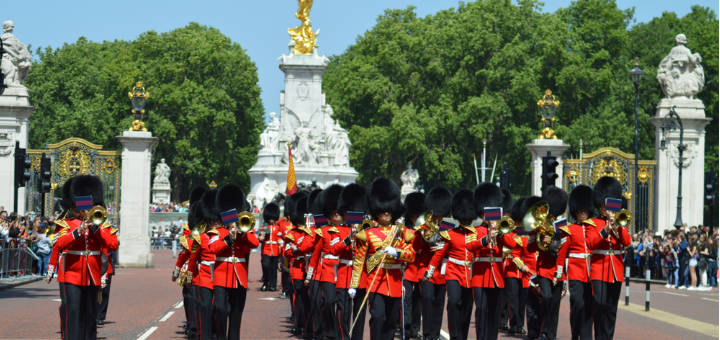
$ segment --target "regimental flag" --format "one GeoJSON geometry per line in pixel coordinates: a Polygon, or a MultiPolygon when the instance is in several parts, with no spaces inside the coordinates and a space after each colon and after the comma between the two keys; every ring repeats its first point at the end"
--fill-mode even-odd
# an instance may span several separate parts
{"type": "Polygon", "coordinates": [[[553,223],[554,227],[556,233],[560,231],[563,226],[564,228],[567,224],[567,220],[566,218],[562,218],[557,220],[553,223]]]}
{"type": "Polygon", "coordinates": [[[288,143],[289,163],[287,179],[286,191],[286,195],[291,195],[297,192],[297,184],[292,154],[290,146],[290,143],[288,143]]]}
{"type": "Polygon", "coordinates": [[[453,223],[445,220],[442,220],[439,225],[439,230],[442,231],[446,231],[454,228],[457,226],[453,223]]]}
{"type": "Polygon", "coordinates": [[[321,214],[317,215],[313,215],[315,227],[322,227],[328,225],[328,218],[321,214]]]}
{"type": "Polygon", "coordinates": [[[609,197],[605,199],[605,206],[606,210],[614,212],[619,212],[622,208],[622,200],[617,198],[611,198],[609,197]]]}
{"type": "Polygon", "coordinates": [[[364,217],[364,213],[359,211],[350,211],[346,212],[346,223],[350,225],[355,224],[361,224],[363,221],[364,217]]]}
{"type": "Polygon", "coordinates": [[[77,196],[75,199],[75,206],[76,210],[88,210],[92,209],[93,205],[93,197],[90,195],[86,196],[77,196]]]}
{"type": "Polygon", "coordinates": [[[502,218],[503,212],[503,208],[501,207],[485,207],[484,210],[484,219],[487,221],[494,221],[499,220],[502,218]]]}
{"type": "Polygon", "coordinates": [[[238,214],[236,209],[230,209],[230,210],[223,212],[220,213],[221,219],[223,224],[226,225],[230,225],[230,224],[238,222],[238,214]]]}

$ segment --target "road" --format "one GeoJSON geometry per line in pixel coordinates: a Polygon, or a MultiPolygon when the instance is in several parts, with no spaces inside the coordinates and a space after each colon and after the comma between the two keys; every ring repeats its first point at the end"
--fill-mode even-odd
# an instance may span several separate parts
{"type": "MultiPolygon", "coordinates": [[[[156,250],[155,255],[155,267],[150,269],[119,269],[113,280],[106,324],[97,331],[100,339],[182,339],[182,325],[184,314],[181,303],[180,287],[169,280],[174,261],[169,250],[156,250]]],[[[631,304],[625,307],[621,296],[615,339],[718,339],[718,291],[706,292],[667,289],[656,285],[651,287],[651,312],[644,312],[644,284],[632,283],[631,288],[631,304]]],[[[0,339],[59,339],[59,322],[57,310],[59,303],[58,287],[56,283],[47,284],[41,280],[21,286],[0,291],[0,339]]],[[[251,257],[250,284],[242,326],[241,338],[246,339],[289,339],[288,327],[289,303],[276,293],[259,291],[260,266],[258,253],[253,253],[251,257]]],[[[568,297],[561,304],[558,339],[570,339],[568,297]]],[[[518,339],[505,335],[501,333],[501,339],[518,339]]],[[[469,338],[474,339],[474,323],[469,338]]],[[[446,319],[442,329],[447,330],[446,319]]]]}

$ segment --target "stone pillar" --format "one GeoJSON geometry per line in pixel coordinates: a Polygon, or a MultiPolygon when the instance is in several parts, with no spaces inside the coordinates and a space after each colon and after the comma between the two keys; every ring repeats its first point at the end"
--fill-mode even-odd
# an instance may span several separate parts
{"type": "Polygon", "coordinates": [[[158,137],[152,137],[151,132],[131,131],[125,131],[122,136],[117,137],[123,148],[122,155],[121,200],[120,204],[119,261],[120,266],[127,267],[153,267],[153,258],[150,249],[149,220],[149,208],[152,148],[158,141],[158,137]]]}
{"type": "Polygon", "coordinates": [[[548,151],[550,152],[551,156],[555,156],[559,164],[556,169],[556,173],[559,175],[555,185],[558,186],[558,180],[561,180],[563,172],[563,162],[562,157],[565,151],[569,148],[569,144],[564,144],[562,140],[557,139],[536,139],[531,143],[526,145],[526,147],[531,154],[531,163],[532,175],[531,194],[537,196],[541,196],[542,174],[542,157],[546,156],[548,151]]]}
{"type": "Polygon", "coordinates": [[[667,114],[674,105],[676,112],[681,119],[684,129],[683,142],[687,147],[683,155],[682,222],[690,226],[703,224],[704,189],[705,126],[710,122],[710,118],[706,118],[703,103],[698,99],[676,98],[671,99],[665,98],[660,101],[656,108],[656,116],[650,119],[656,128],[656,134],[657,186],[655,193],[656,230],[661,233],[665,230],[674,230],[674,224],[676,217],[678,181],[678,148],[680,133],[679,128],[665,131],[665,149],[661,151],[660,146],[663,137],[662,129],[667,114]]]}
{"type": "MultiPolygon", "coordinates": [[[[14,192],[14,160],[14,152],[15,142],[18,141],[21,148],[27,148],[28,144],[28,132],[29,118],[35,108],[29,104],[27,88],[20,86],[18,87],[7,87],[0,97],[0,205],[10,212],[13,208],[14,192]]],[[[26,207],[25,205],[26,199],[26,189],[22,187],[18,189],[18,212],[24,215],[26,207]]]]}

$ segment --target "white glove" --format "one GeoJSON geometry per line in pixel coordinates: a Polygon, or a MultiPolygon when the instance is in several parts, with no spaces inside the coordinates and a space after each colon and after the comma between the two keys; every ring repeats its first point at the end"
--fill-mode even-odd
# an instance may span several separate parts
{"type": "Polygon", "coordinates": [[[440,250],[444,247],[444,242],[440,242],[438,243],[429,249],[433,252],[440,250]]]}
{"type": "Polygon", "coordinates": [[[107,274],[103,274],[101,278],[101,288],[105,288],[107,285],[107,274]]]}
{"type": "Polygon", "coordinates": [[[396,258],[398,257],[398,251],[396,248],[389,246],[387,246],[384,250],[385,253],[390,256],[396,258]]]}
{"type": "Polygon", "coordinates": [[[355,288],[349,288],[348,291],[348,295],[353,299],[355,298],[356,294],[357,293],[355,288]]]}

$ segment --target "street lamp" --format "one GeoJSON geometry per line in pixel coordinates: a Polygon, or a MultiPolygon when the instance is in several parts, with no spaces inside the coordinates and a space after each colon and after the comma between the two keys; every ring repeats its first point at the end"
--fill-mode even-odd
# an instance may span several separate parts
{"type": "Polygon", "coordinates": [[[639,85],[644,74],[643,70],[639,68],[639,58],[635,57],[635,67],[629,72],[635,87],[635,108],[634,112],[635,118],[634,145],[635,160],[634,175],[634,193],[635,198],[633,203],[634,207],[635,221],[641,221],[638,219],[639,209],[638,199],[639,197],[637,192],[639,187],[638,179],[639,167],[638,163],[639,153],[639,138],[638,115],[639,91],[639,85]]]}
{"type": "Polygon", "coordinates": [[[663,128],[662,126],[663,136],[661,142],[661,149],[665,150],[665,131],[674,129],[679,127],[680,133],[678,148],[679,153],[678,160],[678,185],[677,202],[676,219],[673,225],[678,229],[683,225],[682,220],[682,181],[683,159],[683,153],[687,146],[683,144],[684,131],[682,122],[679,116],[675,110],[675,106],[674,105],[664,119],[663,128]]]}

